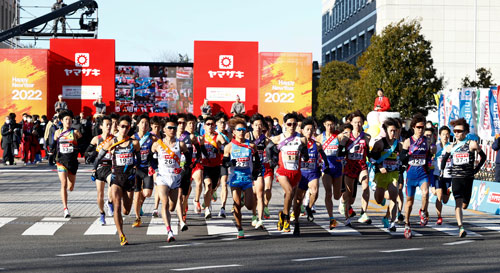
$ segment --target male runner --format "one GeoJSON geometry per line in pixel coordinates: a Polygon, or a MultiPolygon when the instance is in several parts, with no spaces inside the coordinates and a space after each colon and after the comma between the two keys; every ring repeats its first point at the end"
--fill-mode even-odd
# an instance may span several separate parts
{"type": "Polygon", "coordinates": [[[437,216],[437,220],[436,224],[441,225],[443,221],[441,211],[442,213],[442,205],[447,203],[449,199],[452,179],[450,171],[451,163],[451,158],[445,163],[445,167],[443,171],[441,171],[441,165],[445,151],[445,148],[450,144],[449,142],[451,130],[446,126],[442,126],[439,130],[439,142],[437,145],[437,150],[434,161],[435,166],[434,170],[434,174],[436,183],[435,190],[437,199],[435,203],[436,207],[437,216]]]}
{"type": "MultiPolygon", "coordinates": [[[[223,156],[224,152],[224,146],[231,142],[231,136],[227,130],[225,129],[228,119],[227,115],[223,112],[219,112],[215,117],[216,123],[216,131],[218,135],[222,136],[223,140],[222,144],[220,148],[220,155],[223,156]]],[[[228,173],[228,169],[222,165],[221,166],[219,184],[221,187],[221,203],[222,205],[219,213],[219,217],[226,218],[225,207],[227,201],[228,191],[227,185],[228,173]]],[[[212,201],[217,202],[217,187],[213,192],[212,197],[212,201]]]]}

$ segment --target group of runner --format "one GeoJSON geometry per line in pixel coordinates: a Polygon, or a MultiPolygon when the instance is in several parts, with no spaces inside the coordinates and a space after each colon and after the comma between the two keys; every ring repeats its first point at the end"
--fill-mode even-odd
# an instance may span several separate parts
{"type": "MultiPolygon", "coordinates": [[[[196,132],[197,118],[191,114],[172,115],[162,119],[142,114],[137,119],[137,133],[130,133],[132,122],[130,116],[104,115],[99,126],[103,133],[95,137],[86,151],[86,162],[93,165],[92,180],[96,182],[98,207],[102,226],[106,224],[104,200],[105,184],[108,183],[108,214],[113,215],[122,246],[128,244],[123,228],[123,214],[129,215],[133,204],[136,217],[132,227],[141,227],[144,199],[155,195],[155,209],[152,213],[153,217],[162,216],[167,232],[167,242],[175,240],[171,225],[171,213],[176,212],[181,232],[188,229],[186,218],[192,181],[194,185],[193,212],[204,215],[205,219],[212,218],[212,202],[217,200],[217,188],[221,188],[221,208],[217,216],[225,218],[229,185],[233,200],[232,212],[238,229],[237,238],[245,238],[242,223],[242,207],[252,211],[252,226],[263,230],[263,221],[271,217],[269,210],[272,186],[275,177],[285,193],[283,207],[279,212],[277,230],[290,233],[292,221],[294,226],[294,235],[300,236],[300,217],[303,212],[310,222],[314,221],[315,208],[321,179],[325,190],[325,204],[329,219],[329,228],[334,230],[339,224],[333,214],[335,199],[344,226],[351,226],[351,220],[356,214],[351,206],[355,201],[358,181],[361,185],[361,209],[358,222],[368,224],[372,222],[367,212],[370,196],[369,175],[374,172],[375,201],[383,207],[388,201],[387,212],[382,221],[385,228],[393,232],[397,229],[396,223],[404,224],[404,234],[409,240],[412,236],[410,217],[417,187],[421,190],[422,200],[419,212],[421,226],[427,225],[429,219],[428,204],[429,188],[436,196],[437,225],[442,224],[442,204],[447,202],[452,191],[456,205],[456,215],[460,237],[467,236],[463,224],[462,210],[469,204],[474,176],[485,162],[486,156],[479,146],[475,137],[469,134],[469,126],[463,118],[451,122],[456,141],[450,142],[451,130],[445,126],[439,129],[439,140],[436,145],[433,128],[426,128],[426,118],[420,114],[413,116],[410,125],[413,136],[402,138],[402,123],[400,119],[389,118],[383,122],[383,136],[370,145],[371,137],[363,131],[365,116],[358,110],[347,116],[341,125],[333,115],[326,115],[321,122],[325,130],[318,134],[318,122],[312,117],[305,118],[295,113],[286,114],[283,119],[283,134],[271,136],[273,119],[256,114],[251,117],[237,115],[230,119],[223,113],[205,118],[201,135],[196,132]],[[476,154],[481,157],[476,165],[476,154]]],[[[61,195],[65,217],[70,217],[67,202],[67,190],[73,191],[78,164],[77,140],[81,135],[71,128],[71,111],[64,111],[59,114],[64,127],[55,133],[51,150],[56,153],[57,168],[61,184],[61,195]]]]}

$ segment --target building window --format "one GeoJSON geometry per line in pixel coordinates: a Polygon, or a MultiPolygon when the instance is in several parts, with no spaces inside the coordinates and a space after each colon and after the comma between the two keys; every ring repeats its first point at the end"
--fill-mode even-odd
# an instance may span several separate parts
{"type": "Polygon", "coordinates": [[[340,21],[340,17],[339,6],[338,3],[336,6],[335,4],[336,19],[336,25],[338,25],[340,21]]]}
{"type": "Polygon", "coordinates": [[[337,60],[343,60],[342,49],[342,47],[338,47],[340,48],[337,48],[337,60]]]}
{"type": "Polygon", "coordinates": [[[331,61],[333,61],[337,59],[336,56],[336,51],[334,50],[332,50],[331,57],[331,61]]]}
{"type": "Polygon", "coordinates": [[[353,40],[351,40],[350,45],[351,50],[351,54],[349,55],[352,55],[356,54],[357,50],[356,45],[357,47],[357,40],[355,39],[353,40]]]}
{"type": "Polygon", "coordinates": [[[364,35],[360,35],[358,39],[358,51],[361,51],[365,49],[365,35],[363,34],[364,35]]]}

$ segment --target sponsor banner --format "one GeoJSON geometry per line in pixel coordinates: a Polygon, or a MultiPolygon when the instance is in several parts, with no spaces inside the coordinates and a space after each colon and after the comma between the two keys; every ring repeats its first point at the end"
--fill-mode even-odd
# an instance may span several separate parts
{"type": "Polygon", "coordinates": [[[229,115],[232,104],[236,99],[239,94],[240,101],[244,103],[247,115],[251,115],[257,112],[258,94],[258,42],[236,42],[214,41],[194,41],[194,71],[196,71],[193,81],[194,95],[194,114],[198,116],[201,112],[200,107],[203,103],[204,99],[208,99],[214,113],[222,111],[229,115]]]}
{"type": "Polygon", "coordinates": [[[36,114],[41,116],[47,114],[47,93],[48,69],[47,62],[48,50],[32,49],[0,49],[0,121],[3,126],[5,118],[10,113],[16,113],[16,122],[21,121],[23,113],[36,114]]]}
{"type": "MultiPolygon", "coordinates": [[[[500,183],[496,182],[483,181],[479,180],[474,180],[473,185],[471,199],[469,204],[468,209],[499,215],[500,213],[500,183]]],[[[455,201],[453,197],[453,193],[451,193],[450,198],[446,205],[454,207],[455,205],[455,201]]],[[[429,192],[429,203],[435,203],[436,199],[436,196],[429,192]]],[[[415,199],[421,200],[422,195],[420,190],[421,189],[417,188],[415,199]]]]}
{"type": "Polygon", "coordinates": [[[488,90],[489,96],[489,107],[491,119],[491,126],[492,130],[490,136],[494,138],[495,134],[500,134],[500,121],[498,109],[498,87],[492,87],[488,90]]]}
{"type": "Polygon", "coordinates": [[[48,100],[48,111],[50,115],[54,114],[54,104],[57,100],[59,94],[63,94],[63,99],[67,104],[69,109],[76,115],[80,112],[90,115],[95,113],[95,108],[93,103],[99,95],[103,95],[103,101],[106,105],[107,112],[111,112],[114,110],[115,92],[115,41],[102,39],[51,39],[49,60],[50,68],[49,81],[51,90],[48,100]]]}
{"type": "Polygon", "coordinates": [[[279,117],[283,116],[287,113],[295,111],[306,116],[312,115],[312,53],[291,53],[269,52],[261,52],[259,60],[260,69],[259,100],[259,112],[265,116],[279,117]]]}
{"type": "Polygon", "coordinates": [[[493,123],[492,122],[490,107],[490,101],[489,97],[491,93],[488,89],[479,89],[478,92],[479,92],[478,96],[479,100],[479,111],[478,132],[479,138],[486,139],[490,138],[492,131],[491,127],[493,123]]]}

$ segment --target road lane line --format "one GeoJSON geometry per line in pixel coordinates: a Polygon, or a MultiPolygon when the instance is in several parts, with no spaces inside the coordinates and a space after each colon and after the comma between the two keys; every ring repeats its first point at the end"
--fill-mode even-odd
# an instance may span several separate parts
{"type": "MultiPolygon", "coordinates": [[[[404,227],[396,226],[396,230],[395,232],[389,231],[389,229],[388,228],[384,228],[383,224],[373,224],[371,225],[391,235],[392,236],[404,236],[404,227]]],[[[419,233],[412,230],[412,236],[419,237],[423,236],[423,235],[419,233]]]]}
{"type": "MultiPolygon", "coordinates": [[[[443,223],[442,225],[437,225],[434,223],[433,223],[429,225],[428,226],[434,229],[452,236],[459,236],[459,230],[457,226],[453,226],[448,224],[443,223]]],[[[481,237],[482,235],[479,234],[469,230],[466,230],[467,234],[467,236],[477,237],[481,237]]]]}
{"type": "MultiPolygon", "coordinates": [[[[150,224],[148,226],[147,233],[145,234],[150,235],[167,235],[167,231],[164,223],[162,217],[157,217],[159,218],[151,218],[150,224]]],[[[174,234],[174,235],[178,235],[178,225],[179,223],[177,218],[172,217],[170,226],[174,234]]]]}
{"type": "MultiPolygon", "coordinates": [[[[491,220],[485,219],[478,219],[476,220],[467,220],[466,223],[469,223],[475,226],[491,230],[495,231],[500,232],[500,224],[496,222],[487,222],[491,220]]],[[[467,233],[469,233],[468,230],[467,233]]]]}
{"type": "Polygon", "coordinates": [[[238,234],[238,230],[235,225],[233,221],[229,219],[224,220],[216,219],[215,220],[211,219],[213,220],[206,220],[206,226],[208,234],[209,235],[236,235],[238,234]]]}
{"type": "Polygon", "coordinates": [[[117,232],[116,226],[114,222],[114,218],[112,217],[106,217],[106,225],[104,226],[103,227],[100,223],[100,218],[97,218],[90,226],[84,234],[85,235],[115,235],[117,232]]]}
{"type": "Polygon", "coordinates": [[[229,265],[223,265],[205,266],[196,267],[186,268],[172,269],[172,271],[183,271],[198,270],[209,269],[220,268],[235,267],[239,267],[243,265],[235,264],[231,264],[229,265]]]}
{"type": "Polygon", "coordinates": [[[296,262],[311,261],[320,260],[331,259],[335,259],[346,258],[346,256],[331,256],[329,257],[322,257],[310,258],[294,259],[290,260],[296,262]]]}
{"type": "Polygon", "coordinates": [[[163,246],[159,246],[159,248],[174,248],[188,246],[190,246],[201,245],[205,243],[189,243],[191,244],[187,244],[171,245],[163,246]]]}
{"type": "Polygon", "coordinates": [[[103,251],[85,252],[78,253],[62,254],[55,255],[58,257],[66,257],[77,256],[88,255],[99,254],[112,253],[116,253],[121,251],[116,251],[112,250],[110,251],[103,251]]]}
{"type": "Polygon", "coordinates": [[[442,244],[444,245],[448,245],[446,246],[455,245],[459,245],[468,243],[475,242],[471,240],[462,240],[464,241],[459,241],[447,243],[442,244]]]}
{"type": "Polygon", "coordinates": [[[32,235],[49,236],[54,235],[56,231],[60,228],[67,222],[71,219],[67,218],[47,217],[46,217],[39,222],[37,222],[24,231],[22,235],[32,235]]]}
{"type": "Polygon", "coordinates": [[[0,220],[0,228],[5,225],[12,221],[13,221],[18,218],[10,217],[1,217],[0,220]]]}
{"type": "Polygon", "coordinates": [[[414,251],[423,250],[423,248],[409,248],[407,249],[400,249],[386,250],[380,251],[378,252],[387,253],[404,252],[410,251],[414,251]]]}

